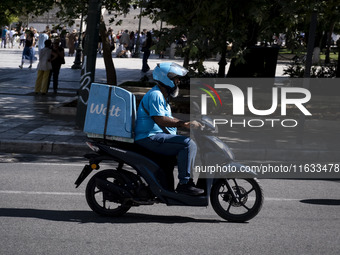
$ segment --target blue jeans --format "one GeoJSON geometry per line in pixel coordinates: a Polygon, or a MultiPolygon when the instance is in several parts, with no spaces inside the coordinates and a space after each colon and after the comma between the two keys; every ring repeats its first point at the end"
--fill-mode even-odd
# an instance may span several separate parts
{"type": "Polygon", "coordinates": [[[34,48],[32,47],[33,48],[29,47],[25,47],[23,51],[22,58],[23,61],[25,59],[30,61],[30,64],[32,64],[34,59],[34,48]]]}
{"type": "Polygon", "coordinates": [[[178,170],[178,178],[180,183],[184,184],[188,182],[190,178],[190,174],[192,166],[193,166],[197,151],[197,147],[194,141],[188,137],[179,135],[174,135],[162,133],[159,133],[150,137],[135,141],[137,144],[153,152],[164,155],[169,156],[177,156],[178,170]]]}

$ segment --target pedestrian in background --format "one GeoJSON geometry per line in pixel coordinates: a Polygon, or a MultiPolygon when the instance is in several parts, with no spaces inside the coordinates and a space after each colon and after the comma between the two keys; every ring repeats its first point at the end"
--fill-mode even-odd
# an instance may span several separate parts
{"type": "Polygon", "coordinates": [[[116,46],[116,36],[111,28],[109,28],[108,31],[107,35],[110,43],[110,50],[111,52],[115,50],[116,46]]]}
{"type": "Polygon", "coordinates": [[[148,59],[150,55],[150,48],[152,45],[152,37],[151,32],[147,32],[146,36],[146,40],[144,42],[142,48],[143,53],[144,51],[143,57],[142,68],[142,72],[146,73],[147,72],[151,69],[150,68],[148,64],[148,59]]]}
{"type": "Polygon", "coordinates": [[[127,56],[127,48],[126,50],[127,44],[120,44],[120,45],[116,51],[116,57],[119,58],[126,58],[127,56]]]}
{"type": "Polygon", "coordinates": [[[99,32],[98,41],[97,54],[98,52],[101,56],[102,52],[103,46],[102,40],[102,37],[100,33],[99,32]]]}
{"type": "Polygon", "coordinates": [[[62,63],[63,64],[65,64],[64,53],[64,48],[61,46],[59,41],[57,40],[53,42],[51,57],[52,71],[49,76],[49,84],[50,82],[52,74],[53,76],[53,86],[54,94],[56,94],[58,89],[58,79],[62,63]]]}
{"type": "Polygon", "coordinates": [[[15,38],[17,33],[15,28],[12,28],[9,33],[9,42],[8,46],[12,45],[11,46],[11,48],[13,48],[15,43],[15,38]]]}
{"type": "Polygon", "coordinates": [[[66,35],[67,33],[66,28],[64,25],[63,27],[60,34],[60,46],[64,48],[66,48],[66,35]]]}
{"type": "Polygon", "coordinates": [[[134,52],[135,42],[135,34],[132,30],[130,33],[130,43],[128,47],[128,50],[132,51],[130,52],[132,53],[134,52]]]}
{"type": "Polygon", "coordinates": [[[119,40],[119,41],[121,45],[124,44],[122,45],[126,44],[127,46],[128,47],[130,43],[130,35],[128,34],[128,30],[125,30],[122,34],[119,40]]]}
{"type": "Polygon", "coordinates": [[[78,39],[77,34],[77,30],[75,29],[74,28],[72,32],[68,37],[68,45],[69,51],[68,56],[73,56],[73,55],[75,51],[75,46],[78,39]]]}
{"type": "Polygon", "coordinates": [[[51,56],[52,52],[51,45],[51,39],[50,41],[49,39],[44,42],[45,46],[39,53],[39,62],[37,68],[38,72],[36,81],[35,86],[35,94],[38,94],[40,91],[42,95],[46,94],[48,89],[49,75],[52,68],[51,61],[51,56]]]}
{"type": "Polygon", "coordinates": [[[2,31],[2,35],[1,40],[2,38],[1,45],[1,49],[4,45],[4,48],[6,48],[6,45],[8,37],[8,35],[9,31],[8,33],[8,28],[6,25],[5,27],[2,31]]]}
{"type": "Polygon", "coordinates": [[[25,45],[22,56],[22,60],[21,65],[18,66],[22,69],[25,60],[29,60],[30,62],[30,66],[27,68],[32,68],[32,64],[34,59],[35,49],[34,50],[35,44],[35,40],[33,31],[28,31],[26,35],[25,45]]]}
{"type": "Polygon", "coordinates": [[[39,36],[38,41],[38,51],[40,52],[45,46],[45,41],[49,39],[49,37],[45,29],[39,36]]]}
{"type": "Polygon", "coordinates": [[[31,29],[33,29],[34,36],[35,40],[35,42],[37,42],[39,38],[39,33],[36,31],[38,30],[32,27],[31,29]]]}
{"type": "Polygon", "coordinates": [[[20,30],[20,42],[18,48],[20,49],[21,44],[24,48],[25,47],[25,43],[26,37],[25,29],[21,29],[23,30],[20,30]]]}

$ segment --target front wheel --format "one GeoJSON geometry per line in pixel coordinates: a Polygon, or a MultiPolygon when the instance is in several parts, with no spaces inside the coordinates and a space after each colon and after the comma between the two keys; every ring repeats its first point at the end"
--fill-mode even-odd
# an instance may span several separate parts
{"type": "Polygon", "coordinates": [[[226,220],[236,222],[242,222],[250,220],[258,214],[262,207],[263,201],[263,193],[261,187],[256,179],[221,179],[216,182],[211,189],[211,193],[210,197],[212,206],[215,211],[218,215],[226,220]]]}
{"type": "Polygon", "coordinates": [[[99,189],[96,184],[96,180],[99,179],[108,181],[118,186],[124,187],[124,182],[119,175],[115,173],[115,170],[104,170],[99,172],[92,177],[88,183],[86,189],[86,199],[88,204],[92,210],[98,214],[105,216],[110,216],[115,217],[120,216],[126,213],[131,207],[130,205],[125,205],[120,203],[120,198],[115,196],[109,192],[99,189]]]}

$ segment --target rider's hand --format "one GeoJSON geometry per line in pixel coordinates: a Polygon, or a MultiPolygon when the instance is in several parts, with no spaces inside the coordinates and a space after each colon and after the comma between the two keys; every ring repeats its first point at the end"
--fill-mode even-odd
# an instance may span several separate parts
{"type": "Polygon", "coordinates": [[[184,123],[184,127],[188,129],[192,128],[195,129],[202,128],[202,124],[197,121],[189,121],[191,122],[186,122],[184,123]]]}

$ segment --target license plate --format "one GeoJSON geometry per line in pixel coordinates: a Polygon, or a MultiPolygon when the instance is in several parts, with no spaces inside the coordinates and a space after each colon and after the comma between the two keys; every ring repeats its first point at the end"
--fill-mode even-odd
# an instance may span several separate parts
{"type": "Polygon", "coordinates": [[[82,171],[75,182],[76,188],[80,187],[79,186],[86,178],[92,171],[93,169],[89,166],[91,165],[85,165],[82,171]]]}

